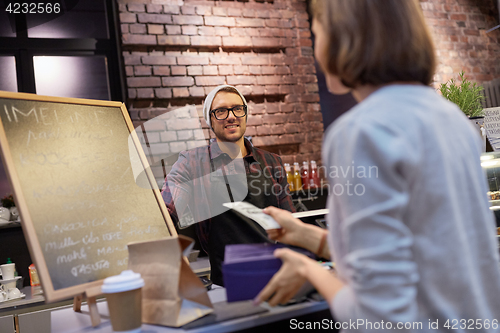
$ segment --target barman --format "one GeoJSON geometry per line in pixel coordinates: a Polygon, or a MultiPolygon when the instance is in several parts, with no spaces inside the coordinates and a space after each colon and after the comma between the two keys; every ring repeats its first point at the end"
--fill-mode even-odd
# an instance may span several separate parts
{"type": "Polygon", "coordinates": [[[273,206],[293,212],[295,211],[291,198],[282,161],[279,156],[254,147],[244,136],[248,117],[248,105],[243,95],[234,86],[222,85],[217,87],[208,94],[203,105],[204,118],[215,135],[215,140],[211,140],[209,145],[181,152],[178,159],[167,176],[162,191],[162,196],[172,218],[180,228],[196,223],[196,232],[203,249],[208,253],[211,267],[211,279],[213,283],[223,286],[222,265],[226,245],[231,244],[260,243],[271,242],[264,229],[255,222],[225,208],[223,204],[229,202],[246,201],[260,208],[273,206]]]}

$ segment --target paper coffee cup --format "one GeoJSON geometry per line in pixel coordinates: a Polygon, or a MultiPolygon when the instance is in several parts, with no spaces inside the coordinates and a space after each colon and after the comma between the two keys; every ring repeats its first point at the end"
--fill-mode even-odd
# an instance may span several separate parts
{"type": "Polygon", "coordinates": [[[144,281],[139,273],[135,273],[130,270],[125,270],[119,275],[106,278],[102,286],[102,292],[106,295],[113,332],[130,333],[140,332],[142,323],[142,309],[141,305],[142,297],[141,289],[144,285],[144,281]]]}
{"type": "Polygon", "coordinates": [[[9,263],[11,264],[6,264],[0,265],[0,270],[2,274],[2,279],[5,280],[9,280],[14,278],[15,268],[15,264],[13,263],[9,263]]]}

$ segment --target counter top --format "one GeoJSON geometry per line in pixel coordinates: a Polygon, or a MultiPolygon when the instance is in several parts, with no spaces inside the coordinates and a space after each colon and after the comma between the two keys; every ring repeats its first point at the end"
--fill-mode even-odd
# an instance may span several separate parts
{"type": "MultiPolygon", "coordinates": [[[[273,323],[323,311],[328,312],[326,316],[330,320],[327,302],[323,301],[311,301],[301,303],[287,306],[279,306],[271,308],[267,304],[263,304],[264,312],[198,327],[191,329],[175,328],[145,324],[142,325],[142,332],[154,333],[185,332],[199,333],[197,332],[214,333],[233,332],[259,326],[273,323]]],[[[101,324],[95,328],[92,328],[87,306],[82,306],[82,313],[74,312],[71,307],[56,310],[51,312],[51,333],[68,333],[89,332],[90,330],[94,333],[113,333],[109,318],[109,314],[107,304],[104,300],[98,303],[98,310],[101,317],[101,324]]],[[[218,303],[226,302],[226,294],[224,288],[218,288],[207,292],[213,304],[218,303]]]]}
{"type": "MultiPolygon", "coordinates": [[[[0,304],[0,315],[18,314],[28,312],[35,311],[47,308],[51,308],[69,304],[72,304],[73,300],[72,298],[67,300],[48,304],[46,304],[42,291],[40,287],[25,287],[20,290],[27,297],[19,299],[2,302],[0,304]]],[[[208,276],[210,273],[210,265],[208,257],[197,258],[197,261],[190,263],[190,265],[194,273],[198,276],[208,276]]]]}
{"type": "MultiPolygon", "coordinates": [[[[155,333],[182,332],[216,332],[220,333],[251,329],[258,326],[271,325],[274,331],[279,331],[283,328],[288,329],[290,324],[290,320],[294,318],[314,318],[309,320],[315,320],[332,319],[329,310],[327,302],[310,300],[301,303],[285,306],[269,307],[266,302],[255,309],[248,301],[244,302],[227,303],[225,288],[217,287],[207,293],[214,306],[214,313],[201,318],[194,322],[190,323],[183,328],[175,328],[145,324],[142,325],[142,332],[155,333]],[[274,329],[277,324],[280,329],[274,329]]],[[[26,294],[26,298],[0,303],[0,318],[12,315],[19,316],[19,324],[35,327],[39,332],[66,333],[91,332],[96,333],[113,333],[109,317],[109,313],[106,300],[102,298],[97,300],[98,311],[101,318],[101,324],[93,329],[88,307],[84,302],[82,306],[82,312],[74,312],[72,307],[73,299],[66,300],[54,303],[46,304],[39,287],[25,287],[21,291],[26,294]]],[[[192,269],[201,276],[209,269],[208,258],[201,258],[197,262],[191,263],[192,269]]]]}
{"type": "Polygon", "coordinates": [[[48,304],[45,302],[45,298],[40,287],[25,287],[20,290],[26,297],[19,299],[7,301],[0,303],[0,316],[2,316],[14,314],[18,315],[24,313],[37,311],[45,309],[63,306],[73,303],[73,299],[70,299],[48,304]]]}
{"type": "Polygon", "coordinates": [[[5,301],[0,303],[0,311],[5,309],[17,307],[19,306],[30,305],[41,303],[45,303],[45,299],[42,292],[41,287],[25,287],[20,290],[26,297],[18,299],[5,301]]]}

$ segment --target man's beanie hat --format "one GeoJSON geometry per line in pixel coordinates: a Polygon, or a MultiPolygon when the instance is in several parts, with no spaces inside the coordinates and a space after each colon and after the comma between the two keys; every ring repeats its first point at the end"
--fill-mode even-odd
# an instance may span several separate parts
{"type": "Polygon", "coordinates": [[[211,91],[207,96],[204,103],[203,108],[203,114],[206,121],[209,127],[212,129],[211,123],[211,119],[210,115],[211,107],[213,100],[218,92],[222,89],[225,88],[229,88],[227,87],[234,89],[235,93],[239,94],[242,100],[244,105],[248,105],[244,97],[239,90],[234,87],[230,85],[220,85],[211,91]]]}

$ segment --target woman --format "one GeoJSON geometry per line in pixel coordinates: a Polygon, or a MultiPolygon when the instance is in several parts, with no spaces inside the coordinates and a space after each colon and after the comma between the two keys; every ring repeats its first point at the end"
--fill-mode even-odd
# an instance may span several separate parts
{"type": "Polygon", "coordinates": [[[361,320],[355,330],[364,331],[398,329],[409,331],[464,331],[471,328],[481,331],[498,331],[500,315],[500,275],[493,217],[488,207],[486,180],[480,165],[480,138],[457,106],[442,98],[430,87],[435,67],[434,48],[417,0],[318,0],[312,2],[313,20],[312,28],[316,38],[315,57],[326,75],[329,89],[332,93],[345,93],[348,88],[360,103],[331,125],[325,134],[323,149],[323,159],[330,187],[328,224],[329,233],[296,220],[289,213],[270,207],[265,210],[282,225],[282,229],[270,231],[268,237],[282,242],[304,247],[323,256],[329,256],[324,240],[326,236],[338,276],[332,275],[312,260],[286,249],[276,250],[275,255],[283,260],[282,268],[256,298],[255,304],[267,300],[272,305],[288,301],[305,280],[309,280],[329,303],[334,316],[339,323],[361,320]]]}

